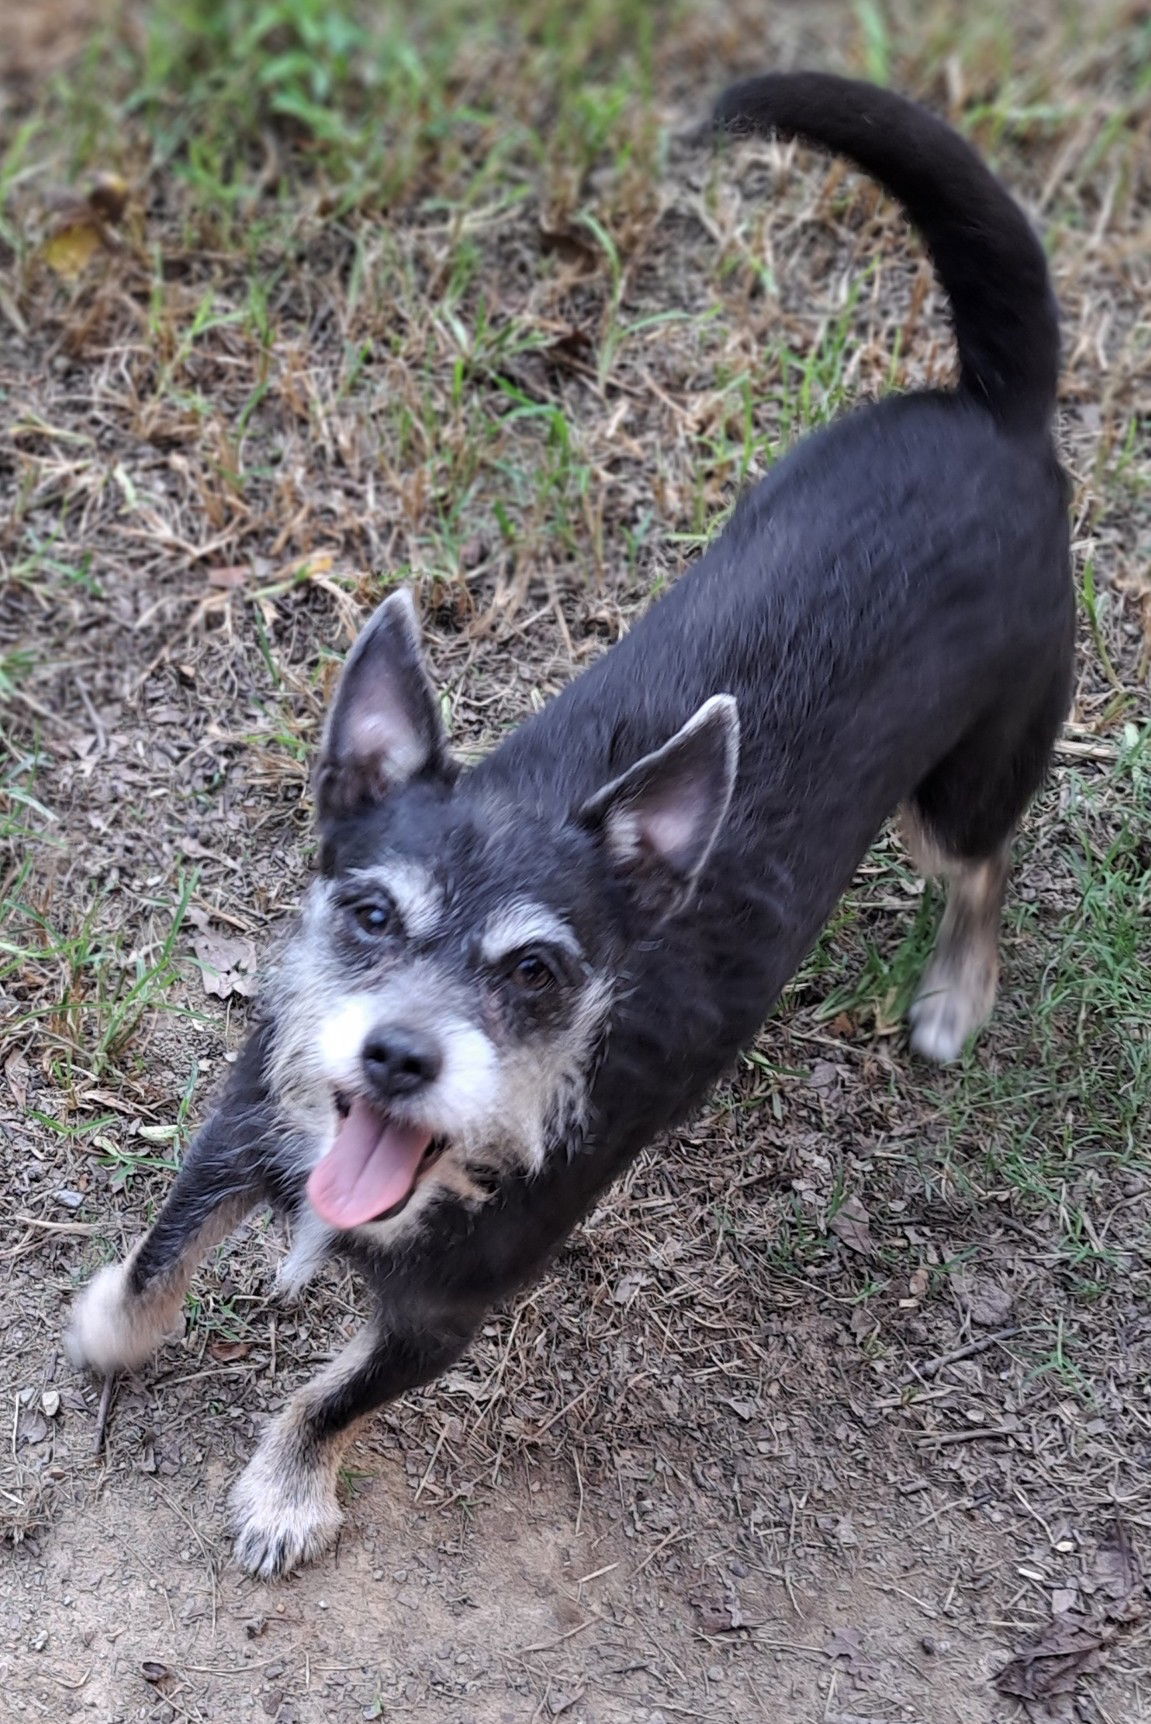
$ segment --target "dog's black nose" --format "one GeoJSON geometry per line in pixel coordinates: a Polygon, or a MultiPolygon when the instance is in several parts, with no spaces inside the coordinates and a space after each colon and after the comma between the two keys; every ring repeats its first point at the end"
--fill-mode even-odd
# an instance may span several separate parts
{"type": "Polygon", "coordinates": [[[400,1026],[389,1026],[375,1030],[364,1046],[361,1057],[365,1073],[377,1094],[385,1099],[411,1095],[435,1081],[442,1067],[442,1056],[436,1041],[427,1033],[400,1026]]]}

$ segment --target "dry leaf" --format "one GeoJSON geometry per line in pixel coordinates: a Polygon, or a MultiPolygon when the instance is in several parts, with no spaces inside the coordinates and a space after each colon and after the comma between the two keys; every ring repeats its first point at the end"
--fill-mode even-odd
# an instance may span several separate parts
{"type": "Polygon", "coordinates": [[[212,1357],[219,1362],[226,1363],[232,1362],[245,1358],[250,1352],[250,1344],[241,1342],[218,1340],[209,1343],[208,1350],[212,1357]]]}
{"type": "Polygon", "coordinates": [[[119,243],[109,231],[122,217],[128,201],[129,187],[119,175],[100,173],[95,176],[85,198],[67,193],[60,202],[51,231],[41,246],[41,256],[56,275],[68,282],[76,281],[99,252],[117,249],[119,243]]]}
{"type": "Polygon", "coordinates": [[[874,1254],[875,1247],[869,1232],[869,1215],[860,1199],[853,1195],[846,1198],[831,1218],[829,1224],[830,1229],[849,1249],[864,1255],[874,1254]]]}
{"type": "Polygon", "coordinates": [[[832,1658],[842,1657],[849,1660],[859,1659],[863,1651],[861,1630],[854,1628],[845,1628],[833,1632],[824,1643],[823,1650],[826,1655],[832,1658]]]}
{"type": "Polygon", "coordinates": [[[16,1049],[5,1062],[5,1075],[8,1087],[18,1108],[22,1110],[27,1106],[28,1083],[31,1073],[31,1069],[26,1058],[20,1049],[16,1049]]]}
{"type": "Polygon", "coordinates": [[[690,1595],[688,1601],[699,1616],[701,1629],[704,1634],[715,1635],[761,1626],[759,1622],[745,1618],[738,1600],[733,1597],[722,1600],[703,1594],[690,1595]]]}
{"type": "Polygon", "coordinates": [[[1104,1605],[1105,1614],[1114,1620],[1129,1621],[1142,1613],[1144,1580],[1141,1561],[1125,1526],[1116,1521],[1107,1541],[1099,1547],[1092,1574],[1098,1590],[1110,1602],[1104,1605]]]}
{"type": "Polygon", "coordinates": [[[71,282],[79,278],[97,253],[106,246],[103,224],[95,212],[79,205],[72,217],[60,223],[42,246],[41,255],[50,268],[63,280],[71,282]]]}
{"type": "Polygon", "coordinates": [[[251,998],[256,992],[256,954],[254,944],[246,938],[203,931],[193,937],[193,947],[202,975],[205,993],[225,999],[234,994],[251,998]]]}
{"type": "Polygon", "coordinates": [[[1008,1322],[1013,1314],[1014,1299],[1010,1290],[987,1278],[979,1277],[973,1282],[967,1297],[968,1309],[972,1322],[981,1327],[997,1328],[1008,1322]]]}
{"type": "Polygon", "coordinates": [[[1041,1637],[1005,1665],[995,1678],[996,1688],[1001,1694],[1025,1700],[1042,1700],[1054,1695],[1072,1693],[1079,1678],[1100,1668],[1104,1660],[1102,1649],[1109,1637],[1107,1629],[1070,1616],[1054,1617],[1041,1637]]]}

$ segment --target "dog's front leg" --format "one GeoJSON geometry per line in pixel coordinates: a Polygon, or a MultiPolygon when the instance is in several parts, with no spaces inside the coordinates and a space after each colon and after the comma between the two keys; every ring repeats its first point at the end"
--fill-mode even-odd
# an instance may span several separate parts
{"type": "Polygon", "coordinates": [[[77,1299],[64,1343],[73,1363],[105,1375],[143,1364],[176,1327],[193,1272],[208,1250],[228,1234],[262,1196],[253,1152],[261,1137],[274,1129],[262,1078],[262,1046],[256,1035],[242,1052],[218,1107],[192,1141],[169,1194],[154,1224],[121,1263],[100,1270],[77,1299]]]}
{"type": "Polygon", "coordinates": [[[473,1320],[455,1321],[455,1314],[430,1315],[420,1331],[393,1328],[390,1314],[368,1325],[336,1358],[298,1392],[268,1428],[255,1455],[234,1486],[231,1497],[238,1564],[260,1579],[272,1579],[315,1557],[333,1541],[343,1519],[335,1488],[340,1460],[357,1420],[381,1404],[437,1376],[461,1354],[473,1334],[473,1320]]]}

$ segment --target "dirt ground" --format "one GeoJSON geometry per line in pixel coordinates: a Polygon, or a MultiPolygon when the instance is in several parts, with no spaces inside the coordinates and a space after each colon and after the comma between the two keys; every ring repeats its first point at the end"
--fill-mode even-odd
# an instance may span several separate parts
{"type": "MultiPolygon", "coordinates": [[[[397,203],[386,303],[362,284],[382,218],[333,226],[318,194],[266,281],[271,340],[242,322],[254,265],[233,236],[209,240],[130,139],[110,165],[133,190],[122,232],[77,280],[61,281],[42,250],[70,171],[41,134],[7,204],[0,310],[4,822],[0,1077],[0,1376],[8,1427],[0,1473],[0,1716],[27,1719],[567,1724],[1006,1724],[1013,1720],[1151,1721],[1146,1562],[1151,1547],[1151,1171],[1138,1125],[1150,1096],[1146,847],[1148,683],[1149,118],[1146,13],[1128,5],[1088,43],[1040,6],[1019,27],[1035,80],[980,137],[1018,192],[1049,221],[1068,346],[1060,438],[1074,480],[1077,565],[1085,594],[1081,677],[1056,773],[1021,847],[997,1021],[959,1073],[929,1074],[909,1056],[897,1011],[924,901],[893,839],[878,846],[840,918],[756,1047],[687,1132],[652,1148],[575,1235],[544,1283],[490,1320],[469,1356],[440,1382],[378,1415],[348,1455],[345,1529],[334,1553],[280,1585],[252,1583],[229,1564],[225,1493],[266,1418],[354,1329],[357,1288],[329,1272],[289,1308],[271,1290],[285,1242],[259,1217],[213,1256],[188,1305],[186,1335],[111,1394],[103,1452],[94,1452],[101,1390],[68,1367],[59,1340],[74,1289],[139,1234],[245,1025],[257,960],[297,902],[308,858],[307,762],[332,672],[388,570],[411,567],[456,737],[482,747],[612,641],[794,423],[799,381],[778,350],[818,356],[810,385],[830,406],[888,386],[897,328],[899,385],[947,375],[948,337],[911,240],[882,200],[815,158],[761,154],[711,180],[685,148],[653,149],[644,186],[626,164],[583,187],[626,255],[621,285],[564,205],[565,181],[450,231],[434,201],[397,203]],[[477,279],[536,342],[476,364],[462,393],[444,272],[465,228],[477,279]],[[630,320],[690,314],[612,348],[611,308],[630,320]],[[744,373],[762,438],[742,461],[744,373]]],[[[693,118],[701,87],[774,60],[862,70],[868,8],[716,6],[677,26],[655,59],[655,112],[665,128],[693,118]]],[[[4,45],[1,118],[7,143],[108,9],[59,0],[21,15],[4,45]]],[[[994,103],[996,65],[978,48],[941,54],[938,33],[892,66],[893,81],[960,115],[994,103]]]]}

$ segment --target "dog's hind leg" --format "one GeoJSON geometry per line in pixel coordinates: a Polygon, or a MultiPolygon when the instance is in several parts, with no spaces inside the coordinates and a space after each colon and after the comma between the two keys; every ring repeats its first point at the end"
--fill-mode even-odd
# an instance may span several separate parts
{"type": "Polygon", "coordinates": [[[194,1271],[209,1249],[224,1238],[262,1195],[247,1152],[259,1133],[271,1127],[261,1080],[258,1048],[249,1043],[216,1110],[193,1140],[156,1222],[121,1263],[100,1270],[76,1301],[64,1344],[72,1363],[104,1374],[141,1365],[177,1327],[184,1299],[194,1271]]]}
{"type": "Polygon", "coordinates": [[[298,1392],[268,1428],[253,1458],[236,1482],[231,1495],[237,1563],[256,1577],[270,1580],[315,1557],[334,1540],[343,1518],[335,1493],[339,1461],[358,1421],[367,1413],[406,1390],[438,1376],[461,1354],[471,1337],[475,1322],[469,1317],[457,1321],[442,1312],[427,1316],[427,1327],[416,1328],[421,1314],[418,1304],[405,1310],[403,1330],[382,1317],[362,1330],[336,1358],[298,1392]]]}
{"type": "Polygon", "coordinates": [[[1068,675],[1062,662],[1035,703],[983,722],[921,783],[903,813],[903,832],[916,865],[927,874],[947,881],[947,900],[936,944],[910,1010],[912,1047],[923,1056],[939,1062],[953,1061],[991,1014],[997,991],[999,964],[999,925],[1009,870],[1011,845],[1017,822],[1046,774],[1054,742],[1067,707],[1068,675]]]}
{"type": "Polygon", "coordinates": [[[1000,919],[1010,863],[1010,840],[1005,841],[992,856],[977,860],[947,854],[929,835],[912,807],[904,811],[903,833],[916,866],[927,876],[941,877],[947,881],[947,899],[935,946],[910,1009],[911,1039],[915,1052],[943,1064],[957,1058],[971,1037],[989,1018],[996,998],[999,965],[998,944],[1000,919]]]}

